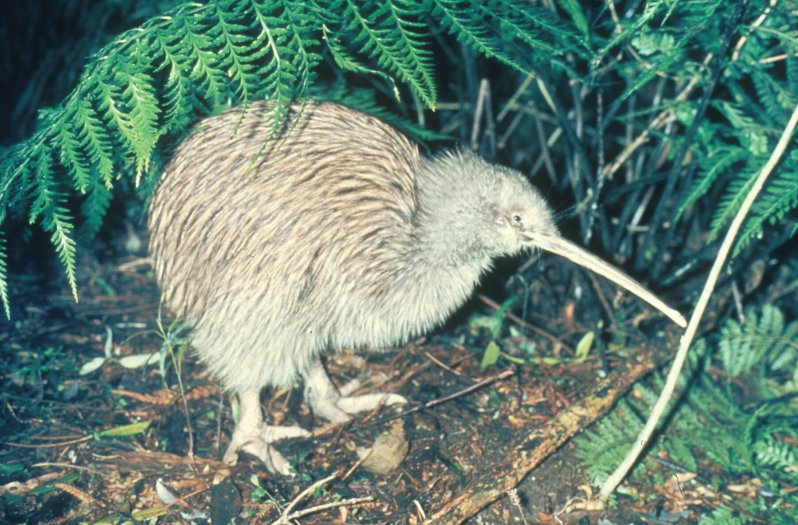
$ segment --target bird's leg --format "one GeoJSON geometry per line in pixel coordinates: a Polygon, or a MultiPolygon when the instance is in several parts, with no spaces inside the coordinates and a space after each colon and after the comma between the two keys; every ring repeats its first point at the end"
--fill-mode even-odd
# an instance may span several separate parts
{"type": "Polygon", "coordinates": [[[406,399],[400,395],[389,393],[374,393],[356,396],[345,395],[357,388],[351,384],[344,387],[341,392],[334,386],[322,364],[320,359],[317,359],[305,374],[305,398],[315,413],[335,423],[341,423],[349,420],[351,415],[356,413],[370,410],[381,404],[388,405],[408,403],[406,399]]]}
{"type": "Polygon", "coordinates": [[[289,475],[291,465],[281,454],[272,447],[271,443],[288,438],[309,436],[310,432],[298,426],[275,426],[264,424],[260,403],[259,390],[249,390],[239,393],[240,417],[235,427],[231,441],[224,455],[223,460],[232,466],[237,462],[239,451],[248,453],[260,459],[272,473],[289,475]]]}

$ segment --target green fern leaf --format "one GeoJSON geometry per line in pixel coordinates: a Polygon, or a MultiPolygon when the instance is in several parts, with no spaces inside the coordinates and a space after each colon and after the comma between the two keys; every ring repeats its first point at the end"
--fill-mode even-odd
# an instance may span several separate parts
{"type": "Polygon", "coordinates": [[[52,233],[51,239],[61,262],[65,269],[66,277],[76,303],[78,301],[77,282],[75,270],[76,246],[75,242],[71,235],[73,227],[71,219],[65,206],[61,204],[63,197],[59,195],[53,194],[54,205],[47,209],[42,221],[42,225],[45,230],[52,233]]]}
{"type": "Polygon", "coordinates": [[[475,11],[462,6],[462,2],[458,0],[434,0],[432,14],[448,32],[455,36],[459,41],[476,50],[487,57],[494,58],[524,74],[530,73],[530,69],[515,57],[510,55],[503,47],[503,43],[494,32],[490,30],[481,18],[474,15],[475,11]]]}
{"type": "Polygon", "coordinates": [[[590,39],[589,24],[586,16],[578,0],[559,0],[563,8],[567,11],[575,26],[580,32],[586,41],[590,39]]]}
{"type": "Polygon", "coordinates": [[[679,208],[677,216],[681,217],[688,207],[692,205],[707,193],[715,184],[719,176],[728,170],[732,165],[747,160],[750,154],[742,148],[734,146],[721,145],[721,147],[713,150],[705,155],[700,167],[700,171],[687,196],[679,208]]]}
{"type": "Polygon", "coordinates": [[[73,228],[73,223],[64,203],[64,196],[58,192],[52,179],[52,161],[46,148],[41,148],[35,161],[36,173],[35,182],[37,195],[32,204],[30,216],[31,223],[41,216],[41,224],[43,229],[51,234],[51,240],[58,256],[64,266],[66,277],[74,298],[77,302],[77,283],[75,269],[76,245],[71,235],[73,228]]]}
{"type": "Polygon", "coordinates": [[[719,355],[724,370],[731,375],[736,376],[748,372],[756,366],[760,367],[763,376],[767,370],[775,370],[792,366],[798,363],[798,348],[795,344],[795,336],[798,332],[798,321],[785,326],[784,314],[777,307],[767,304],[762,307],[761,315],[757,316],[754,310],[747,310],[745,323],[741,324],[732,319],[728,320],[720,330],[719,355]]]}
{"type": "Polygon", "coordinates": [[[259,74],[264,86],[266,96],[276,101],[274,125],[275,131],[282,121],[288,104],[292,99],[306,96],[312,74],[312,70],[321,60],[321,56],[311,50],[315,45],[309,21],[313,15],[305,4],[294,4],[290,2],[253,2],[255,16],[261,28],[261,36],[264,40],[263,50],[271,55],[259,74]],[[296,53],[298,60],[287,60],[296,53]]]}
{"type": "Polygon", "coordinates": [[[715,509],[708,515],[702,518],[698,525],[746,525],[750,523],[742,513],[728,506],[723,505],[715,509]]]}
{"type": "MultiPolygon", "coordinates": [[[[436,97],[429,58],[422,35],[415,30],[421,24],[406,22],[401,18],[407,15],[407,7],[395,6],[391,2],[375,3],[373,11],[366,11],[368,4],[359,3],[352,0],[346,0],[342,17],[347,23],[343,29],[344,33],[355,36],[346,47],[350,49],[355,49],[374,59],[383,71],[390,72],[409,85],[429,107],[434,107],[436,97]]],[[[343,45],[338,50],[342,55],[343,45]]]]}
{"type": "Polygon", "coordinates": [[[82,238],[86,240],[90,240],[94,238],[101,228],[103,221],[112,200],[112,194],[109,188],[100,183],[100,179],[95,178],[91,180],[86,193],[86,197],[81,205],[81,214],[83,218],[83,222],[81,230],[82,238]]]}
{"type": "Polygon", "coordinates": [[[325,26],[323,29],[328,49],[337,66],[343,70],[362,74],[378,76],[390,84],[396,97],[399,98],[398,89],[393,78],[380,70],[372,68],[362,63],[350,55],[346,49],[342,46],[337,38],[325,26]]]}
{"type": "Polygon", "coordinates": [[[793,446],[771,437],[754,442],[754,451],[755,457],[759,465],[789,472],[795,472],[798,462],[798,447],[793,446]]]}
{"type": "MultiPolygon", "coordinates": [[[[123,93],[132,126],[131,135],[133,148],[136,160],[136,171],[137,181],[142,173],[147,171],[156,144],[162,132],[158,126],[158,121],[160,112],[150,71],[139,65],[136,72],[127,76],[127,86],[123,93]]],[[[140,56],[146,52],[146,47],[139,41],[136,46],[142,48],[136,53],[140,56]]]]}
{"type": "Polygon", "coordinates": [[[391,26],[395,28],[399,36],[398,46],[406,48],[410,53],[405,60],[405,67],[407,71],[403,77],[414,87],[416,92],[429,108],[434,110],[437,99],[437,90],[433,74],[432,54],[428,48],[426,33],[428,29],[425,23],[412,20],[418,18],[419,12],[415,3],[411,2],[400,1],[395,3],[389,2],[391,26]]]}
{"type": "Polygon", "coordinates": [[[64,123],[58,128],[56,144],[59,150],[61,164],[66,167],[73,181],[74,187],[83,194],[91,178],[91,167],[87,165],[87,160],[83,152],[82,143],[79,136],[73,130],[74,123],[78,120],[74,110],[75,106],[72,106],[60,120],[64,123]]]}
{"type": "MultiPolygon", "coordinates": [[[[223,44],[219,54],[220,60],[220,66],[225,68],[228,76],[233,82],[233,91],[237,99],[241,100],[245,104],[251,100],[259,98],[257,94],[259,84],[253,63],[265,54],[265,48],[260,52],[252,52],[261,48],[265,38],[265,33],[261,31],[254,40],[250,35],[253,29],[245,24],[244,4],[240,2],[230,4],[217,2],[214,6],[214,14],[217,19],[211,27],[209,34],[215,42],[223,44]]],[[[249,22],[254,23],[255,19],[250,13],[249,22]]]]}
{"type": "Polygon", "coordinates": [[[111,189],[114,172],[113,159],[113,150],[110,141],[101,121],[94,108],[88,100],[82,99],[75,103],[73,116],[81,148],[95,168],[107,188],[111,189]]]}
{"type": "Polygon", "coordinates": [[[752,210],[751,217],[747,220],[733,253],[735,257],[755,239],[763,235],[765,223],[774,224],[780,221],[790,212],[798,207],[798,172],[779,172],[776,176],[760,195],[752,210]]]}
{"type": "Polygon", "coordinates": [[[530,2],[519,2],[511,0],[491,0],[487,2],[478,2],[484,17],[495,17],[500,31],[506,35],[505,40],[515,37],[520,39],[532,48],[543,52],[551,63],[570,72],[570,66],[558,58],[570,52],[586,58],[590,57],[589,47],[583,38],[568,28],[551,14],[550,10],[530,2]]]}
{"type": "Polygon", "coordinates": [[[749,170],[744,170],[739,174],[729,183],[726,191],[719,201],[717,207],[710,224],[710,241],[715,239],[719,236],[723,229],[732,219],[739,209],[749,192],[755,181],[755,173],[749,170]]]}
{"type": "Polygon", "coordinates": [[[771,147],[766,132],[768,128],[756,121],[750,108],[743,110],[739,105],[725,102],[718,105],[718,107],[727,118],[732,126],[733,131],[741,145],[748,148],[749,152],[753,155],[760,157],[767,155],[770,151],[771,147]]]}
{"type": "Polygon", "coordinates": [[[166,28],[158,28],[154,33],[154,44],[162,57],[162,62],[154,67],[154,74],[165,70],[165,78],[162,95],[162,125],[164,133],[185,128],[190,121],[190,116],[196,101],[194,97],[194,87],[190,79],[190,70],[189,59],[187,55],[183,55],[184,51],[180,35],[166,28]]]}
{"type": "MultiPolygon", "coordinates": [[[[296,3],[283,0],[257,2],[253,1],[256,16],[263,28],[276,27],[282,27],[281,31],[268,41],[270,48],[275,49],[291,50],[294,54],[294,59],[290,61],[293,71],[293,78],[286,78],[286,74],[280,71],[278,85],[285,84],[296,88],[296,98],[303,98],[308,91],[313,74],[313,70],[321,61],[321,55],[313,49],[319,46],[314,34],[319,28],[313,26],[312,20],[316,17],[307,3],[296,3]]],[[[279,60],[281,66],[284,61],[280,55],[273,55],[273,60],[279,60]]],[[[280,96],[286,96],[284,89],[279,89],[280,96]]]]}
{"type": "Polygon", "coordinates": [[[765,114],[768,118],[768,126],[774,126],[774,124],[783,120],[785,113],[789,112],[795,105],[794,96],[791,96],[779,83],[774,80],[772,70],[759,67],[752,67],[750,70],[751,77],[756,93],[758,99],[765,109],[765,114]]]}
{"type": "Polygon", "coordinates": [[[125,109],[121,90],[116,83],[107,82],[99,79],[95,87],[98,107],[100,114],[107,126],[112,125],[119,135],[121,149],[117,154],[127,162],[135,161],[135,153],[136,131],[133,125],[131,116],[125,109]]]}
{"type": "Polygon", "coordinates": [[[181,17],[175,19],[176,25],[175,29],[178,33],[182,33],[181,44],[182,54],[189,59],[190,67],[190,79],[195,83],[197,91],[214,108],[221,107],[229,94],[225,71],[218,66],[214,43],[208,34],[213,24],[204,18],[205,11],[199,10],[194,12],[187,12],[181,17]]]}

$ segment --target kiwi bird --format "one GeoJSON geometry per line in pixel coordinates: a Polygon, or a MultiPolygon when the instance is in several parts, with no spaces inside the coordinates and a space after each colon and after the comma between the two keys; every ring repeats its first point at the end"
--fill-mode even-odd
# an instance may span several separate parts
{"type": "Polygon", "coordinates": [[[192,326],[191,343],[212,374],[240,398],[240,416],[223,459],[235,464],[241,451],[255,455],[273,472],[287,474],[291,465],[271,444],[280,439],[308,435],[298,426],[272,426],[264,422],[258,395],[266,386],[289,386],[304,380],[306,398],[314,413],[334,422],[346,421],[351,415],[378,405],[405,402],[401,395],[377,393],[351,397],[337,390],[322,367],[321,355],[345,348],[396,346],[437,326],[465,302],[494,259],[537,247],[558,253],[626,287],[684,326],[683,318],[630,278],[560,236],[546,201],[520,172],[486,162],[467,149],[426,157],[409,139],[379,119],[334,103],[309,102],[292,106],[276,132],[270,103],[257,103],[203,119],[176,150],[151,201],[148,224],[150,254],[165,306],[192,326]]]}

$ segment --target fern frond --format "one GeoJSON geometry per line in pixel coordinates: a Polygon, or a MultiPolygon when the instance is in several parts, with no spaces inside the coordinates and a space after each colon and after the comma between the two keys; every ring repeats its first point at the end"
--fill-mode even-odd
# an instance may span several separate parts
{"type": "Polygon", "coordinates": [[[225,71],[221,68],[215,55],[215,48],[213,41],[208,34],[212,27],[212,23],[207,19],[205,10],[192,11],[187,11],[179,18],[175,18],[177,32],[183,33],[181,41],[182,54],[189,59],[190,68],[190,76],[202,98],[214,108],[221,107],[228,96],[227,82],[225,71]]]}
{"type": "Polygon", "coordinates": [[[296,3],[285,0],[267,1],[253,1],[255,16],[268,37],[268,45],[277,69],[274,82],[271,83],[272,92],[278,93],[281,102],[285,102],[293,96],[288,90],[294,88],[299,96],[304,96],[310,87],[313,71],[321,60],[321,55],[317,52],[318,42],[313,33],[321,29],[312,25],[311,21],[316,15],[306,3],[296,3]],[[295,53],[293,60],[287,61],[286,54],[295,53]]]}
{"type": "Polygon", "coordinates": [[[95,178],[90,180],[89,186],[86,192],[86,196],[81,205],[81,215],[83,219],[82,227],[80,232],[83,239],[90,240],[94,238],[100,229],[111,202],[112,198],[112,193],[110,189],[101,183],[100,179],[95,178]]]}
{"type": "Polygon", "coordinates": [[[446,30],[464,44],[476,50],[485,56],[494,58],[524,74],[528,74],[530,68],[515,57],[510,55],[505,48],[502,41],[481,18],[477,17],[459,0],[433,0],[432,16],[437,19],[446,30]]]}
{"type": "Polygon", "coordinates": [[[756,173],[749,168],[743,170],[738,174],[729,183],[726,191],[719,201],[712,219],[710,223],[710,240],[716,239],[721,233],[725,225],[729,223],[737,212],[748,194],[755,181],[756,173]]]}
{"type": "Polygon", "coordinates": [[[702,518],[699,525],[746,525],[750,523],[742,513],[735,509],[725,505],[716,508],[708,515],[702,518]]]}
{"type": "Polygon", "coordinates": [[[708,192],[714,185],[720,175],[725,172],[732,166],[739,162],[744,162],[751,154],[741,147],[722,145],[722,146],[707,153],[701,164],[700,170],[692,186],[680,207],[677,216],[682,216],[686,209],[696,202],[708,192]]]}
{"type": "Polygon", "coordinates": [[[755,442],[754,447],[754,455],[759,465],[785,471],[790,472],[794,475],[798,475],[798,447],[790,445],[773,437],[769,437],[755,442]]]}
{"type": "Polygon", "coordinates": [[[64,199],[62,195],[53,194],[53,205],[45,210],[41,226],[52,233],[51,239],[60,260],[65,269],[66,277],[74,299],[78,302],[77,282],[75,266],[76,244],[71,236],[73,225],[70,215],[63,203],[64,199]]]}
{"type": "Polygon", "coordinates": [[[306,95],[313,69],[322,58],[311,49],[317,45],[310,35],[312,30],[308,24],[308,20],[315,15],[311,8],[303,4],[293,4],[289,2],[252,2],[255,16],[260,26],[261,35],[264,39],[264,48],[270,55],[270,59],[259,74],[269,97],[276,102],[274,125],[276,130],[285,115],[287,105],[292,99],[306,95]],[[298,61],[289,59],[298,52],[298,61]]]}
{"type": "Polygon", "coordinates": [[[774,80],[772,73],[769,69],[758,67],[750,68],[751,78],[759,101],[765,109],[765,113],[768,118],[768,125],[773,126],[784,118],[784,114],[794,107],[798,95],[789,93],[784,87],[774,80]]]}
{"type": "Polygon", "coordinates": [[[35,160],[35,180],[37,196],[32,203],[30,217],[32,221],[41,217],[41,224],[44,230],[51,233],[51,239],[57,254],[65,269],[67,280],[75,300],[78,299],[75,267],[76,245],[71,235],[73,228],[73,223],[65,204],[64,196],[57,190],[55,183],[51,178],[52,168],[48,150],[41,148],[38,156],[35,160]]]}
{"type": "Polygon", "coordinates": [[[232,80],[235,96],[245,104],[251,100],[256,99],[259,86],[258,79],[256,75],[254,62],[261,58],[267,51],[261,48],[266,35],[260,31],[255,38],[250,35],[253,31],[252,27],[247,25],[256,22],[250,14],[248,21],[244,14],[245,7],[244,3],[214,3],[213,8],[215,19],[209,33],[214,41],[221,43],[222,47],[219,53],[221,60],[221,66],[226,67],[228,77],[232,80]]]}
{"type": "Polygon", "coordinates": [[[115,83],[99,81],[95,85],[98,109],[107,126],[111,124],[118,133],[117,139],[121,150],[117,150],[117,155],[127,162],[135,162],[137,134],[133,124],[131,115],[126,111],[123,105],[122,89],[115,83]]]}
{"type": "Polygon", "coordinates": [[[765,303],[759,316],[752,310],[747,310],[745,323],[741,324],[731,318],[726,322],[720,332],[718,348],[721,362],[725,371],[734,377],[747,372],[759,364],[763,369],[777,369],[791,366],[798,362],[798,346],[795,342],[795,337],[798,332],[798,321],[785,326],[784,314],[778,308],[765,303]]]}
{"type": "Polygon", "coordinates": [[[72,179],[74,187],[81,193],[85,192],[87,186],[91,178],[91,170],[92,168],[84,154],[82,141],[73,128],[77,120],[76,109],[73,105],[64,117],[65,124],[58,129],[56,143],[59,150],[59,155],[62,166],[65,166],[72,179]]]}
{"type": "Polygon", "coordinates": [[[798,207],[798,171],[787,172],[781,171],[765,188],[752,210],[751,217],[747,220],[739,239],[735,247],[733,255],[735,256],[755,239],[763,235],[765,223],[774,224],[782,220],[790,212],[798,207]]]}
{"type": "Polygon", "coordinates": [[[114,171],[113,160],[113,153],[111,143],[101,121],[94,108],[88,100],[83,99],[76,102],[73,115],[80,147],[107,188],[111,190],[114,171]]]}
{"type": "Polygon", "coordinates": [[[426,31],[421,31],[420,28],[428,29],[426,24],[412,18],[419,18],[419,11],[413,2],[397,1],[399,2],[388,2],[390,27],[397,32],[399,47],[405,47],[409,52],[405,60],[406,73],[402,77],[411,84],[415,91],[430,109],[435,109],[437,98],[437,90],[433,74],[432,54],[426,39],[426,31]]]}
{"type": "Polygon", "coordinates": [[[184,128],[190,121],[190,116],[195,103],[194,94],[196,89],[190,79],[190,68],[188,56],[181,54],[185,52],[179,34],[165,28],[158,28],[153,35],[154,43],[162,57],[161,63],[155,65],[153,72],[157,74],[161,72],[165,75],[161,105],[163,109],[162,116],[162,126],[165,133],[184,128]]]}
{"type": "MultiPolygon", "coordinates": [[[[425,24],[409,21],[409,15],[418,8],[391,2],[374,3],[370,5],[350,0],[345,0],[341,18],[344,22],[341,30],[342,34],[354,35],[353,39],[347,44],[338,46],[337,52],[340,58],[346,48],[346,55],[353,56],[352,49],[357,53],[362,53],[375,61],[381,70],[396,75],[398,79],[408,84],[430,108],[434,108],[436,97],[436,90],[432,76],[431,56],[423,36],[417,29],[425,24]]],[[[351,59],[351,63],[360,69],[356,59],[351,59]]],[[[344,57],[344,65],[348,62],[344,57]]],[[[395,87],[395,83],[391,78],[391,82],[395,87]]]]}
{"type": "Polygon", "coordinates": [[[583,38],[552,15],[552,11],[546,8],[530,2],[520,2],[509,0],[492,0],[482,3],[478,3],[482,10],[483,15],[486,19],[492,17],[496,19],[496,24],[502,32],[510,30],[512,36],[519,38],[531,48],[543,52],[549,61],[553,60],[553,64],[566,70],[571,71],[571,66],[558,58],[570,53],[574,53],[584,58],[590,58],[591,54],[587,43],[583,38]]]}
{"type": "Polygon", "coordinates": [[[127,111],[130,117],[131,129],[125,130],[131,139],[136,161],[136,184],[142,173],[148,170],[152,154],[161,132],[158,126],[159,110],[158,103],[150,76],[146,73],[138,72],[129,76],[127,88],[122,93],[126,99],[127,111]]]}
{"type": "Polygon", "coordinates": [[[336,65],[343,70],[355,73],[378,76],[391,85],[395,96],[399,99],[398,89],[393,78],[384,72],[380,70],[373,68],[361,62],[351,55],[345,47],[340,43],[339,39],[333,35],[326,26],[323,29],[325,41],[332,57],[336,65]]]}

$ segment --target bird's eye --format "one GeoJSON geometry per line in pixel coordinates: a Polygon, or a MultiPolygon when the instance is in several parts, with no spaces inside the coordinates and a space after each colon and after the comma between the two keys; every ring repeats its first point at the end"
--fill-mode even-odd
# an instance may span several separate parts
{"type": "Polygon", "coordinates": [[[512,215],[512,221],[513,225],[518,226],[522,225],[523,221],[523,219],[521,215],[517,213],[516,213],[512,215]]]}

